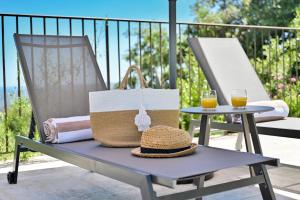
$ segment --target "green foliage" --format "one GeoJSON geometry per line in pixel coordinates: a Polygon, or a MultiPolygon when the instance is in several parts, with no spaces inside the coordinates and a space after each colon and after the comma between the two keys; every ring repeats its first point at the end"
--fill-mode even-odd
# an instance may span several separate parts
{"type": "Polygon", "coordinates": [[[299,58],[300,60],[299,53],[298,40],[295,38],[289,38],[288,34],[280,40],[278,37],[270,39],[268,44],[263,45],[263,49],[264,59],[259,58],[255,61],[253,58],[251,61],[256,63],[256,70],[261,79],[264,84],[265,88],[273,99],[282,99],[286,101],[289,105],[290,109],[290,116],[300,116],[300,101],[300,86],[299,77],[300,79],[299,58]]]}
{"type": "Polygon", "coordinates": [[[240,11],[243,5],[242,1],[236,0],[197,0],[193,6],[191,8],[192,11],[195,16],[195,21],[200,22],[215,23],[236,24],[240,24],[242,19],[242,16],[240,11]]]}
{"type": "MultiPolygon", "coordinates": [[[[143,71],[145,80],[148,82],[149,87],[156,88],[163,88],[168,87],[169,83],[168,62],[168,36],[165,30],[160,31],[158,26],[152,28],[151,37],[149,30],[143,29],[140,34],[136,29],[133,34],[137,36],[141,34],[142,39],[141,43],[138,42],[134,44],[134,46],[131,51],[131,53],[126,56],[127,60],[131,59],[133,63],[141,67],[142,71],[143,71]],[[142,57],[140,57],[140,48],[141,50],[142,57]]],[[[129,87],[136,87],[137,82],[136,80],[136,76],[132,76],[129,82],[129,87]]]]}
{"type": "MultiPolygon", "coordinates": [[[[14,143],[16,135],[20,135],[27,136],[29,128],[29,125],[31,117],[31,106],[29,100],[25,98],[18,98],[8,107],[7,114],[6,118],[4,113],[2,112],[0,115],[0,152],[13,152],[15,147],[15,143],[14,143]],[[8,141],[8,143],[5,142],[8,141]]],[[[34,154],[32,153],[26,152],[21,154],[21,159],[26,159],[34,154]]],[[[0,160],[11,159],[12,157],[12,153],[8,153],[7,155],[1,155],[0,160]]]]}
{"type": "Polygon", "coordinates": [[[241,11],[245,19],[246,20],[244,20],[246,24],[252,24],[264,26],[276,26],[287,27],[290,23],[296,16],[296,14],[295,9],[299,6],[300,2],[300,0],[278,0],[274,1],[268,0],[253,0],[246,2],[245,0],[245,5],[241,11]]]}

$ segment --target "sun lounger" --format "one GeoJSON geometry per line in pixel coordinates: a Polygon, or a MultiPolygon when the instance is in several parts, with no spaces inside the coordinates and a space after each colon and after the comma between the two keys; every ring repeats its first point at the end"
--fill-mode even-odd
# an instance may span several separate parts
{"type": "Polygon", "coordinates": [[[142,197],[146,200],[155,199],[189,199],[247,186],[259,184],[263,199],[275,199],[274,194],[265,165],[278,166],[279,160],[248,153],[237,152],[204,146],[199,146],[195,154],[184,157],[160,159],[142,158],[132,156],[129,148],[110,148],[104,147],[94,140],[60,144],[44,143],[41,122],[50,117],[63,117],[88,114],[88,91],[93,90],[105,90],[105,85],[100,72],[87,37],[36,36],[24,35],[15,35],[16,43],[36,121],[41,134],[42,141],[35,141],[29,138],[17,136],[16,143],[14,171],[8,174],[8,182],[16,185],[18,176],[19,154],[25,148],[40,152],[80,167],[103,175],[140,188],[142,197]],[[255,171],[255,176],[213,186],[203,187],[203,177],[207,174],[215,171],[238,166],[252,166],[255,171]],[[86,65],[80,66],[80,62],[75,62],[78,66],[64,72],[64,80],[70,80],[67,85],[46,84],[52,76],[46,68],[51,66],[52,72],[59,71],[60,64],[54,63],[73,63],[65,61],[74,58],[75,55],[82,58],[81,63],[86,59],[86,65]],[[169,187],[174,187],[178,180],[182,180],[194,178],[196,187],[191,190],[158,197],[153,188],[154,183],[169,187]],[[78,91],[82,90],[77,98],[81,98],[79,102],[75,99],[71,102],[75,94],[69,91],[52,93],[48,93],[55,86],[63,91],[65,86],[70,90],[78,91]],[[82,75],[87,74],[84,79],[90,83],[85,85],[85,81],[78,82],[78,74],[82,75]],[[61,53],[59,61],[53,61],[54,57],[50,52],[54,54],[61,53]],[[50,99],[38,97],[40,91],[50,99]],[[36,77],[40,81],[39,86],[33,83],[36,77]],[[72,108],[64,108],[60,105],[69,106],[66,101],[71,104],[72,108]],[[41,59],[37,59],[38,55],[43,55],[41,59]],[[53,58],[49,63],[46,58],[53,58]],[[60,99],[60,104],[56,103],[60,99]],[[52,110],[57,108],[62,110],[52,110]],[[38,64],[39,60],[43,62],[38,64]]]}
{"type": "MultiPolygon", "coordinates": [[[[247,90],[248,98],[250,102],[256,101],[271,100],[264,88],[249,60],[240,43],[237,38],[189,38],[189,44],[211,88],[217,91],[219,104],[224,105],[229,105],[231,101],[231,97],[230,97],[232,89],[243,88],[247,90]]],[[[300,119],[289,117],[285,119],[267,122],[257,123],[258,134],[260,134],[284,137],[293,138],[300,138],[300,119]]],[[[222,123],[212,122],[211,127],[217,129],[241,132],[243,130],[241,124],[233,124],[230,117],[227,117],[227,123],[222,123]]],[[[199,127],[200,121],[194,119],[191,123],[191,127],[199,127]]],[[[191,128],[191,133],[193,128],[191,128]]]]}

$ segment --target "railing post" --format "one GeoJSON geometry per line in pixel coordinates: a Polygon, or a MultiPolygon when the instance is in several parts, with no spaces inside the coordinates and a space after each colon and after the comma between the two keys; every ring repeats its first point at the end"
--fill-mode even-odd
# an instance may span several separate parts
{"type": "Polygon", "coordinates": [[[176,1],[178,0],[169,0],[169,58],[170,76],[170,87],[171,89],[175,89],[176,87],[176,75],[177,77],[176,70],[176,47],[176,1]]]}
{"type": "Polygon", "coordinates": [[[106,59],[107,75],[107,88],[110,89],[111,89],[110,86],[110,64],[109,49],[109,24],[107,19],[105,22],[105,32],[106,48],[106,59]]]}

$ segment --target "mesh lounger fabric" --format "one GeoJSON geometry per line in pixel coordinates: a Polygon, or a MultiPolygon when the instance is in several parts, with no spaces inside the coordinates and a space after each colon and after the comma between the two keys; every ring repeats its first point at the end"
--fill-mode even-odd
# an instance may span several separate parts
{"type": "Polygon", "coordinates": [[[14,34],[15,39],[23,72],[36,121],[43,138],[43,133],[42,122],[50,118],[56,118],[85,115],[89,115],[89,99],[88,95],[90,91],[105,90],[106,87],[97,63],[87,36],[54,36],[32,35],[28,35],[14,34]]]}
{"type": "Polygon", "coordinates": [[[136,157],[131,155],[131,148],[111,148],[100,146],[98,142],[91,140],[93,141],[89,141],[61,144],[48,144],[56,148],[65,151],[71,152],[86,157],[90,158],[93,160],[108,163],[130,169],[131,170],[135,170],[159,177],[174,179],[178,179],[207,173],[232,167],[243,166],[258,163],[264,163],[273,164],[277,162],[276,159],[264,157],[262,156],[248,153],[238,152],[216,148],[200,146],[194,154],[184,157],[152,159],[154,158],[144,158],[136,157]]]}

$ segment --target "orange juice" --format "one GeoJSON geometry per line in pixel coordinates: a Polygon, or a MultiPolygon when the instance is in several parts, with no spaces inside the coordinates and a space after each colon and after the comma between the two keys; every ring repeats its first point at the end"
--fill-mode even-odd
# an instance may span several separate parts
{"type": "Polygon", "coordinates": [[[234,97],[231,97],[232,106],[235,107],[245,107],[247,103],[247,97],[238,97],[232,96],[234,97]]]}
{"type": "Polygon", "coordinates": [[[217,104],[217,98],[202,98],[201,101],[201,106],[204,108],[216,108],[217,104]]]}

